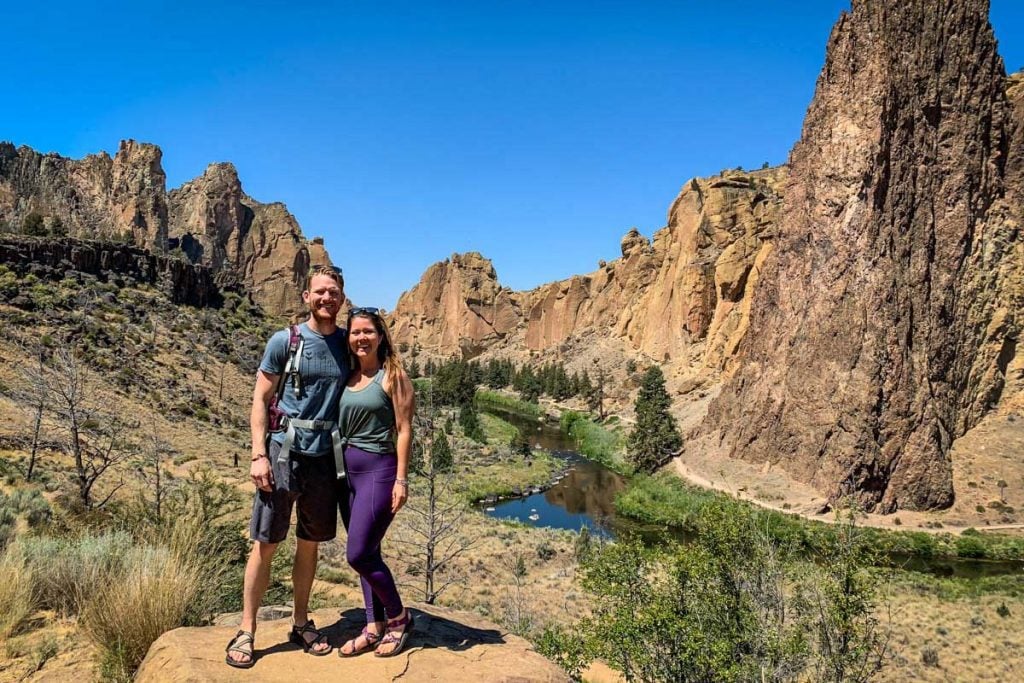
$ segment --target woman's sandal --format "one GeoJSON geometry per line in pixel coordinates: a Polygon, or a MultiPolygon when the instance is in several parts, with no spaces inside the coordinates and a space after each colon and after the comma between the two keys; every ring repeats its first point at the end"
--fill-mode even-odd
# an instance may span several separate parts
{"type": "Polygon", "coordinates": [[[359,635],[347,641],[338,651],[339,657],[350,657],[358,655],[375,648],[381,640],[383,636],[378,633],[370,632],[365,625],[359,635]],[[361,647],[357,647],[356,643],[359,637],[363,637],[366,644],[361,647]],[[352,651],[346,653],[344,649],[350,642],[352,645],[352,651]]]}
{"type": "Polygon", "coordinates": [[[289,642],[301,646],[306,653],[316,656],[324,656],[330,654],[333,650],[333,646],[329,646],[327,635],[316,628],[313,620],[309,618],[303,626],[294,625],[289,635],[289,642]],[[328,644],[328,648],[320,650],[314,649],[315,646],[322,643],[328,644]],[[308,642],[305,637],[307,633],[315,634],[315,638],[308,642]]]}
{"type": "Polygon", "coordinates": [[[227,645],[225,661],[230,666],[241,669],[247,669],[252,667],[255,663],[254,650],[254,634],[240,629],[227,645]],[[244,661],[235,660],[230,657],[231,652],[236,652],[245,655],[249,658],[244,661]]]}
{"type": "Polygon", "coordinates": [[[375,656],[380,657],[390,657],[398,655],[404,648],[413,628],[414,622],[411,611],[407,610],[404,618],[387,622],[386,627],[386,632],[375,650],[375,656]],[[383,652],[379,649],[381,645],[392,644],[398,643],[391,651],[383,652]],[[393,628],[402,627],[402,633],[398,636],[393,635],[393,628]]]}

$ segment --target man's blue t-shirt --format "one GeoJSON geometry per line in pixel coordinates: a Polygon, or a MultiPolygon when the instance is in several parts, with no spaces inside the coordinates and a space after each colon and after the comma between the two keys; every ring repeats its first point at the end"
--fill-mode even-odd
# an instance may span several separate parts
{"type": "MultiPolygon", "coordinates": [[[[323,420],[336,422],[340,397],[345,386],[349,373],[347,349],[347,331],[340,328],[330,335],[324,336],[311,330],[306,322],[297,327],[304,342],[298,370],[301,377],[301,394],[296,398],[291,381],[286,382],[280,404],[281,409],[290,417],[307,420],[323,420]]],[[[289,330],[279,330],[269,340],[259,369],[269,374],[282,375],[288,359],[289,330]]],[[[291,450],[308,455],[322,455],[333,451],[330,430],[315,431],[295,428],[296,437],[291,450]]],[[[284,440],[284,432],[272,434],[272,439],[281,445],[284,440]]]]}

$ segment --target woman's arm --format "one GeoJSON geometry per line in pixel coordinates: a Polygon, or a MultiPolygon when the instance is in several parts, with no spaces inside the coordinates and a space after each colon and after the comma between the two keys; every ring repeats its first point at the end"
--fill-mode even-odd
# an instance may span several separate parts
{"type": "Polygon", "coordinates": [[[394,383],[394,394],[392,401],[395,409],[396,431],[397,476],[392,495],[392,513],[396,513],[404,504],[408,495],[408,466],[412,443],[412,421],[415,410],[415,399],[413,386],[406,372],[402,370],[394,383]]]}

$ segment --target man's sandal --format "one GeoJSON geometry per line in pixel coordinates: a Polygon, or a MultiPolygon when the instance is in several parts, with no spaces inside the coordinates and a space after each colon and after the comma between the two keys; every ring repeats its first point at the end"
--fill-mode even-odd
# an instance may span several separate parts
{"type": "Polygon", "coordinates": [[[386,627],[386,632],[375,650],[375,656],[380,657],[392,657],[398,655],[404,648],[413,628],[414,622],[411,611],[407,610],[404,618],[387,622],[386,627]],[[386,652],[380,652],[380,646],[388,644],[396,644],[393,650],[386,652]],[[402,633],[397,636],[393,635],[393,629],[402,627],[402,633]]]}
{"type": "Polygon", "coordinates": [[[350,657],[358,655],[375,648],[381,640],[383,636],[378,633],[370,632],[365,625],[359,635],[347,641],[338,651],[339,657],[350,657]],[[360,636],[364,639],[366,644],[359,648],[356,644],[360,636]],[[344,647],[352,643],[352,650],[346,653],[344,647]]]}
{"type": "Polygon", "coordinates": [[[254,634],[240,629],[227,645],[225,661],[230,666],[241,669],[247,669],[252,667],[255,663],[254,652],[254,634]],[[233,651],[248,656],[247,660],[241,661],[233,659],[229,656],[233,651]]]}
{"type": "Polygon", "coordinates": [[[327,635],[323,632],[317,629],[312,619],[308,619],[303,626],[294,625],[289,635],[289,642],[301,646],[306,653],[316,656],[324,656],[330,654],[334,647],[329,645],[327,635]],[[315,634],[315,638],[308,642],[305,636],[307,633],[315,634]],[[325,649],[317,650],[315,646],[322,643],[329,646],[325,649]]]}

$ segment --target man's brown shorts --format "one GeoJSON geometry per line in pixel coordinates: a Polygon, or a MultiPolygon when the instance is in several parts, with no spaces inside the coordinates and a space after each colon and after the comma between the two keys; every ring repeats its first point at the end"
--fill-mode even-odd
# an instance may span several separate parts
{"type": "Polygon", "coordinates": [[[334,457],[329,453],[312,457],[292,451],[289,472],[277,461],[281,447],[278,443],[271,441],[268,454],[273,465],[274,483],[272,492],[256,491],[249,531],[251,540],[268,543],[279,543],[287,537],[293,506],[297,507],[296,537],[300,539],[319,542],[335,539],[337,528],[337,482],[334,457]]]}

